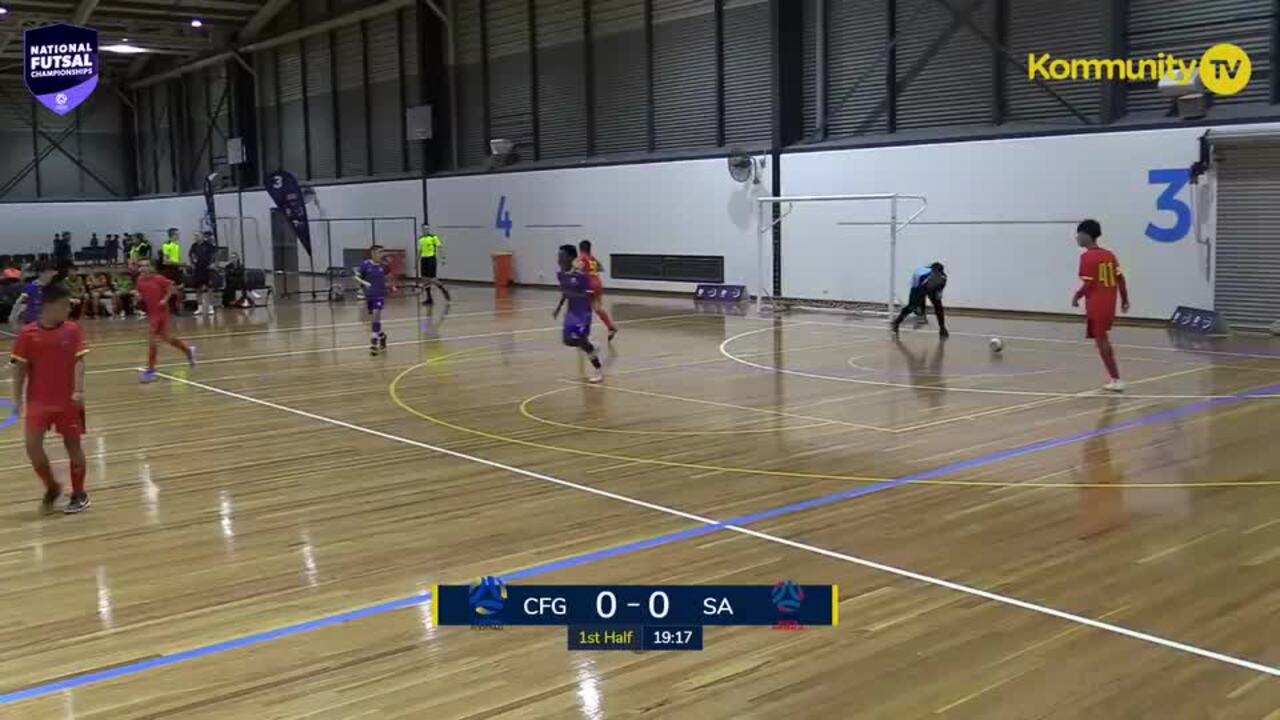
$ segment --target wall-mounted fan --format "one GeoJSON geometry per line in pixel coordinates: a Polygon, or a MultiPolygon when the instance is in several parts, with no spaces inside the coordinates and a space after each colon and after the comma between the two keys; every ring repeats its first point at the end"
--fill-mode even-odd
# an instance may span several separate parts
{"type": "Polygon", "coordinates": [[[739,183],[751,182],[755,184],[760,184],[764,164],[763,159],[758,159],[741,150],[732,150],[728,158],[728,168],[730,176],[739,183]]]}

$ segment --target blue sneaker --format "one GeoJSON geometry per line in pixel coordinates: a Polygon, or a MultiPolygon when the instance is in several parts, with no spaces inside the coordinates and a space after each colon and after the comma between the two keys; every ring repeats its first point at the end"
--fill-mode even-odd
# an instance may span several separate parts
{"type": "Polygon", "coordinates": [[[140,377],[140,382],[145,384],[154,382],[157,378],[157,371],[153,369],[145,370],[140,377]]]}

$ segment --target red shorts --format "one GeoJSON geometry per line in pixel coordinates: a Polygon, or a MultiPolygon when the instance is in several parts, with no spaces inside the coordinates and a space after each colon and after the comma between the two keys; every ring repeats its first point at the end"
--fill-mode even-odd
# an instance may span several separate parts
{"type": "Polygon", "coordinates": [[[79,438],[85,433],[85,414],[83,405],[72,403],[64,407],[34,406],[29,406],[26,413],[25,427],[28,434],[42,434],[47,432],[52,428],[65,438],[79,438]]]}
{"type": "Polygon", "coordinates": [[[1099,313],[1090,313],[1086,315],[1086,338],[1093,339],[1106,336],[1112,327],[1115,317],[1114,313],[1109,314],[1099,313]]]}
{"type": "Polygon", "coordinates": [[[167,311],[162,313],[149,313],[148,318],[151,336],[166,337],[170,334],[170,316],[167,311]]]}

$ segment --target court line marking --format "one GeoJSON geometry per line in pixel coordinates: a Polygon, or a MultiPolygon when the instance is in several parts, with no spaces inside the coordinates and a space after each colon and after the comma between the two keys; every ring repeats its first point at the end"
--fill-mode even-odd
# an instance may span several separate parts
{"type": "MultiPolygon", "coordinates": [[[[185,340],[219,339],[278,334],[298,333],[350,327],[368,326],[369,320],[317,325],[295,326],[283,328],[256,330],[237,332],[227,332],[184,336],[185,340]]],[[[527,312],[537,310],[553,309],[555,305],[545,305],[499,310],[477,311],[462,313],[446,313],[439,320],[450,320],[463,317],[488,316],[503,313],[527,312]]],[[[137,340],[122,340],[88,345],[89,349],[112,347],[146,345],[147,341],[144,337],[137,340]]],[[[409,318],[393,318],[382,321],[384,325],[401,324],[412,322],[420,322],[424,319],[433,319],[431,313],[425,315],[409,318]]],[[[130,318],[125,321],[131,320],[137,323],[146,318],[130,318]]],[[[187,318],[192,316],[184,315],[178,317],[187,318]]]]}
{"type": "MultiPolygon", "coordinates": [[[[1113,343],[1113,347],[1120,348],[1168,352],[1189,353],[1271,360],[1280,360],[1280,354],[1253,353],[1196,349],[1120,343],[1113,343]]],[[[1092,345],[1091,341],[1066,338],[1053,338],[1038,336],[1026,336],[1000,335],[1001,339],[1064,344],[1085,345],[1092,345]]],[[[849,327],[845,324],[817,321],[784,321],[793,324],[810,324],[837,327],[849,327]]],[[[989,338],[990,334],[955,331],[950,331],[951,336],[989,338]]],[[[868,329],[877,327],[874,323],[854,319],[850,321],[868,329]]],[[[774,322],[774,319],[755,316],[738,316],[747,319],[774,322]]],[[[927,332],[929,331],[904,328],[908,332],[927,332]]],[[[1135,361],[1143,358],[1130,358],[1135,361]]]]}
{"type": "Polygon", "coordinates": [[[596,432],[638,435],[723,435],[750,434],[805,429],[830,425],[841,425],[862,430],[886,430],[880,427],[832,419],[801,415],[767,408],[758,408],[697,398],[676,396],[606,384],[593,385],[575,381],[561,380],[568,385],[531,396],[522,401],[518,408],[521,415],[535,422],[568,429],[596,432]],[[690,430],[628,430],[577,425],[546,419],[535,415],[528,409],[529,405],[544,397],[569,391],[575,388],[584,388],[597,391],[614,391],[648,397],[686,402],[693,404],[732,409],[758,414],[768,415],[780,419],[794,419],[810,421],[806,424],[777,428],[708,431],[690,430]]]}
{"type": "Polygon", "coordinates": [[[1020,378],[1035,375],[1040,375],[1058,372],[1064,368],[1058,367],[1046,368],[1016,372],[962,373],[916,372],[907,369],[897,370],[875,368],[861,365],[856,362],[867,357],[866,355],[856,355],[849,358],[845,363],[852,369],[864,371],[864,375],[897,375],[901,376],[966,380],[1020,378]]]}
{"type": "MultiPolygon", "coordinates": [[[[495,461],[471,455],[162,373],[160,377],[231,398],[505,471],[701,523],[701,526],[508,573],[501,579],[510,582],[609,558],[616,557],[724,530],[734,532],[926,584],[1056,618],[1144,642],[1280,678],[1280,668],[1270,666],[1068,612],[743,527],[748,524],[848,500],[941,475],[1000,462],[1004,460],[1172,419],[1227,403],[1218,399],[1183,407],[1116,425],[1066,436],[944,466],[928,471],[723,522],[495,461]]],[[[181,652],[34,686],[0,695],[0,707],[214,655],[425,604],[432,598],[429,592],[181,652]]]]}
{"type": "MultiPolygon", "coordinates": [[[[242,356],[203,358],[199,360],[199,366],[237,362],[246,362],[304,355],[356,351],[368,351],[369,347],[368,342],[356,345],[315,348],[242,356]]],[[[511,335],[562,330],[562,325],[544,327],[517,329],[457,336],[446,336],[414,339],[387,343],[389,347],[399,347],[432,343],[499,337],[511,335]]],[[[719,317],[698,313],[675,314],[615,321],[616,325],[690,318],[719,317]]],[[[87,370],[85,375],[99,375],[138,372],[137,365],[124,365],[115,367],[87,370]]],[[[158,369],[187,367],[187,362],[175,362],[156,365],[158,369]]],[[[0,383],[12,383],[10,378],[0,379],[0,383]]],[[[715,362],[723,361],[723,358],[713,358],[715,362]]]]}
{"type": "MultiPolygon", "coordinates": [[[[709,471],[736,471],[732,469],[713,465],[664,460],[653,458],[641,458],[547,444],[467,427],[421,412],[404,401],[399,395],[398,386],[403,379],[414,372],[429,365],[428,362],[414,365],[399,373],[391,382],[388,389],[392,401],[404,411],[434,424],[456,431],[504,443],[520,445],[532,448],[618,462],[654,465],[709,471]]],[[[805,476],[814,479],[830,479],[851,480],[867,483],[884,482],[886,478],[872,477],[850,477],[828,478],[805,476]]],[[[797,476],[777,471],[773,471],[766,474],[797,476]]],[[[748,472],[760,474],[757,470],[748,472]]]]}
{"type": "MultiPolygon", "coordinates": [[[[728,346],[734,342],[753,335],[773,331],[772,326],[743,332],[726,338],[719,346],[720,353],[729,360],[764,371],[809,378],[862,385],[942,392],[950,392],[1045,398],[1109,398],[1114,396],[1099,389],[1077,392],[1055,392],[994,389],[948,386],[944,387],[927,385],[868,380],[844,376],[819,374],[751,362],[729,351],[728,346]]],[[[1198,394],[1141,394],[1123,393],[1124,397],[1136,399],[1185,400],[1223,399],[1237,397],[1232,395],[1198,394]]],[[[1280,398],[1280,392],[1254,396],[1254,399],[1280,398]]],[[[819,323],[801,322],[790,326],[825,324],[819,323]]]]}
{"type": "MultiPolygon", "coordinates": [[[[400,396],[399,385],[404,378],[431,363],[427,362],[417,364],[405,369],[392,380],[388,388],[392,401],[405,412],[437,425],[459,432],[499,442],[628,464],[642,464],[681,468],[713,473],[728,473],[814,480],[825,480],[867,483],[881,483],[889,479],[883,478],[796,471],[725,466],[622,455],[547,444],[463,426],[421,411],[409,404],[400,396]]],[[[1069,489],[1114,488],[1114,484],[1077,483],[1013,482],[923,479],[914,482],[921,485],[998,488],[1046,488],[1069,489]]],[[[1205,487],[1267,487],[1280,486],[1280,480],[1245,481],[1211,481],[1199,483],[1126,483],[1125,488],[1142,489],[1159,489],[1205,487]]],[[[1224,403],[1249,397],[1247,392],[1240,395],[1209,399],[1192,407],[1212,403],[1224,403]]],[[[1065,399],[1056,397],[1030,404],[1046,404],[1050,401],[1060,402],[1065,399]]],[[[960,453],[972,448],[961,448],[946,454],[960,453]]],[[[984,444],[997,444],[1001,437],[984,444]]],[[[1111,396],[1112,401],[1125,399],[1111,396]]],[[[937,422],[952,422],[945,418],[937,422]]],[[[773,354],[772,350],[760,354],[773,354]]]]}

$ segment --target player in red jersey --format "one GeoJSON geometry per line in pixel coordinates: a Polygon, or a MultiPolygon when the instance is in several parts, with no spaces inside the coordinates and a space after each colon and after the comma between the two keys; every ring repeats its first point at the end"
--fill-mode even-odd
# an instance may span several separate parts
{"type": "Polygon", "coordinates": [[[1086,219],[1078,225],[1076,237],[1078,245],[1086,250],[1080,258],[1079,274],[1082,284],[1072,299],[1072,307],[1078,307],[1080,299],[1084,298],[1086,309],[1086,337],[1094,339],[1103,363],[1109,374],[1109,380],[1103,388],[1112,392],[1124,392],[1125,386],[1121,380],[1113,349],[1108,336],[1116,315],[1117,293],[1120,299],[1122,312],[1128,312],[1130,305],[1125,278],[1116,256],[1110,251],[1098,246],[1097,242],[1102,233],[1100,225],[1096,220],[1086,219]]]}
{"type": "Polygon", "coordinates": [[[63,490],[53,477],[49,459],[44,449],[44,436],[48,430],[55,429],[62,437],[70,462],[72,494],[64,512],[70,514],[82,512],[90,506],[85,487],[86,461],[81,442],[85,429],[83,401],[85,347],[81,330],[76,323],[69,321],[70,298],[65,286],[55,282],[43,288],[39,319],[23,328],[12,349],[14,404],[19,415],[25,411],[25,447],[33,468],[45,487],[43,506],[46,512],[52,511],[63,490]]]}
{"type": "Polygon", "coordinates": [[[137,291],[143,300],[149,324],[149,334],[148,365],[140,380],[144,383],[154,382],[156,375],[156,362],[159,342],[162,341],[184,353],[191,367],[196,367],[196,348],[173,336],[170,327],[169,301],[175,294],[174,283],[169,279],[156,273],[154,266],[149,260],[142,260],[139,265],[140,275],[137,284],[137,291]]]}
{"type": "Polygon", "coordinates": [[[592,243],[588,240],[582,240],[579,244],[579,256],[574,262],[574,269],[588,276],[593,310],[608,330],[607,339],[611,342],[618,332],[608,312],[603,305],[603,285],[600,273],[604,270],[602,266],[592,253],[592,243]]]}

